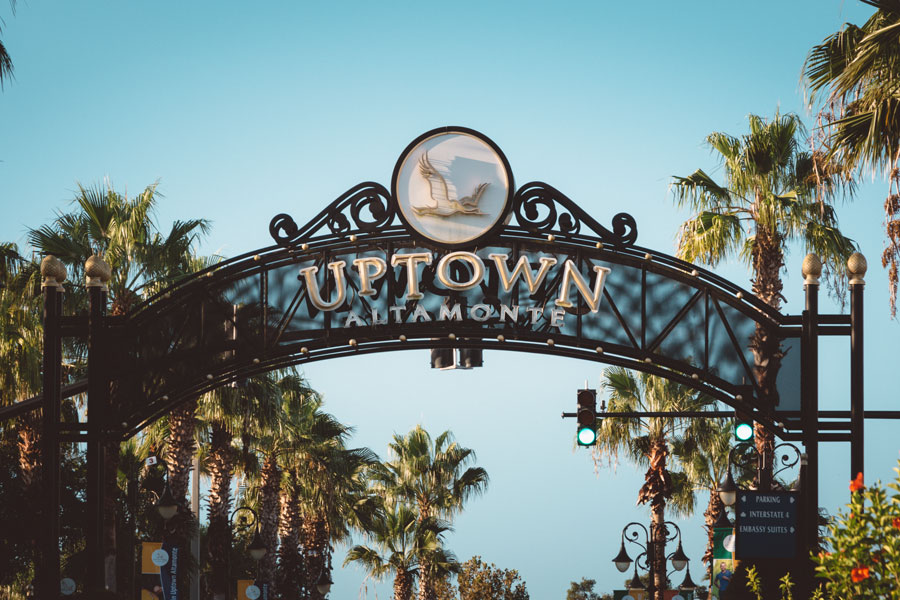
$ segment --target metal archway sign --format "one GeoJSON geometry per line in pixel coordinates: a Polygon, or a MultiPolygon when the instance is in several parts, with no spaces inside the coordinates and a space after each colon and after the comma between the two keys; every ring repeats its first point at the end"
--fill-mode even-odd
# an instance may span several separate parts
{"type": "MultiPolygon", "coordinates": [[[[59,444],[59,339],[65,335],[84,336],[89,342],[89,422],[65,439],[87,440],[89,471],[102,473],[102,441],[129,437],[186,399],[225,384],[279,367],[358,354],[429,348],[482,348],[572,357],[653,373],[696,388],[738,409],[786,439],[803,439],[813,463],[818,440],[850,440],[861,448],[861,420],[819,425],[815,385],[818,334],[851,335],[850,317],[816,314],[817,281],[807,281],[807,309],[802,316],[782,315],[745,290],[711,272],[662,253],[636,245],[638,228],[630,214],[616,213],[607,229],[551,185],[534,181],[516,188],[510,164],[497,145],[481,133],[463,127],[445,127],[422,134],[403,151],[392,174],[391,189],[370,181],[351,188],[301,227],[287,214],[276,215],[269,226],[275,245],[222,262],[158,293],[123,317],[106,316],[104,291],[91,287],[92,313],[84,318],[61,318],[56,290],[45,291],[45,446],[48,458],[59,444]]],[[[102,485],[89,488],[88,555],[101,556],[102,485]]],[[[58,553],[49,559],[45,572],[58,573],[58,553]]],[[[48,549],[59,529],[50,522],[46,533],[48,549]]],[[[49,495],[48,510],[58,511],[58,495],[49,495]]],[[[861,383],[862,365],[853,374],[861,383]]]]}

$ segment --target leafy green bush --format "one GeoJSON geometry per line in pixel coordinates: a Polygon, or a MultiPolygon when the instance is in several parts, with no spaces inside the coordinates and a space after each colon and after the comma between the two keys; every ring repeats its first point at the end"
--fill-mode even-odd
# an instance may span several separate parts
{"type": "Polygon", "coordinates": [[[819,597],[839,599],[862,598],[900,598],[900,468],[894,468],[898,475],[897,481],[886,486],[895,493],[889,497],[887,491],[879,482],[869,487],[864,486],[862,472],[850,483],[851,499],[847,512],[840,511],[828,527],[826,550],[813,557],[816,564],[817,576],[825,581],[824,596],[820,592],[819,597]]]}

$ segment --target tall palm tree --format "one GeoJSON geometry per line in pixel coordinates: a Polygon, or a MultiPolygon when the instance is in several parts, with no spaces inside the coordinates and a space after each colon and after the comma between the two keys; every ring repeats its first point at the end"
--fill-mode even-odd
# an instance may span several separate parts
{"type": "MultiPolygon", "coordinates": [[[[599,427],[595,448],[596,456],[612,461],[622,453],[637,464],[647,466],[644,483],[638,493],[638,504],[650,503],[651,519],[651,548],[648,559],[654,563],[655,585],[659,600],[666,587],[665,554],[666,529],[664,524],[666,507],[676,488],[669,465],[670,446],[692,438],[701,438],[704,432],[699,425],[704,419],[683,419],[671,417],[650,417],[644,418],[604,419],[599,427]]],[[[621,367],[611,367],[604,370],[602,386],[609,398],[608,412],[667,412],[712,410],[716,404],[713,399],[688,387],[660,377],[643,373],[636,374],[621,367]]],[[[688,512],[694,498],[687,485],[678,485],[682,491],[679,506],[682,512],[688,512]]]]}
{"type": "MultiPolygon", "coordinates": [[[[30,397],[39,392],[41,384],[42,332],[40,295],[34,293],[31,278],[36,268],[19,255],[15,244],[0,244],[0,405],[9,405],[30,397]]],[[[17,420],[20,473],[26,489],[30,489],[39,479],[40,458],[39,429],[39,415],[31,411],[17,420]]]]}
{"type": "MultiPolygon", "coordinates": [[[[37,394],[41,386],[42,341],[41,296],[35,292],[32,277],[37,268],[20,255],[15,244],[2,243],[0,247],[0,406],[8,406],[37,394]]],[[[41,414],[37,411],[30,411],[16,418],[10,430],[5,423],[2,428],[13,435],[4,435],[4,441],[14,445],[18,464],[15,473],[26,505],[39,506],[41,501],[41,414]]],[[[33,511],[23,514],[22,531],[34,531],[39,528],[39,515],[33,511]]],[[[38,551],[32,535],[28,544],[34,554],[38,551]]]]}
{"type": "Polygon", "coordinates": [[[381,509],[368,525],[367,534],[375,546],[356,545],[350,549],[344,561],[344,566],[354,562],[364,566],[373,578],[381,581],[386,575],[393,574],[393,600],[411,600],[420,568],[420,560],[424,557],[431,562],[442,564],[455,561],[445,551],[440,539],[449,526],[434,519],[419,520],[416,508],[401,502],[387,509],[381,509]]]}
{"type": "Polygon", "coordinates": [[[724,479],[728,468],[729,452],[731,448],[733,432],[726,420],[712,419],[698,419],[692,428],[694,435],[676,440],[672,445],[672,453],[691,486],[706,493],[708,497],[707,506],[703,513],[708,537],[706,549],[701,561],[711,566],[713,555],[714,526],[725,508],[718,492],[719,483],[724,479]]]}
{"type": "MultiPolygon", "coordinates": [[[[191,248],[195,241],[208,230],[205,220],[175,221],[167,235],[159,231],[152,216],[159,196],[154,183],[132,198],[116,192],[108,182],[92,188],[78,187],[74,212],[60,214],[51,224],[29,230],[28,239],[33,246],[43,253],[57,256],[67,266],[74,293],[67,294],[66,301],[84,309],[84,264],[91,255],[100,255],[112,268],[112,278],[108,283],[112,315],[126,315],[145,292],[163,281],[173,281],[191,271],[191,248]]],[[[183,502],[185,512],[189,511],[185,500],[194,445],[193,434],[194,404],[175,410],[170,418],[169,462],[170,486],[176,497],[183,502]],[[183,421],[189,422],[191,427],[177,426],[183,421]]],[[[116,507],[119,442],[106,443],[106,471],[103,475],[106,487],[106,505],[104,509],[104,543],[107,567],[106,586],[115,589],[114,571],[116,540],[116,507]]],[[[79,361],[84,358],[76,355],[73,360],[79,361]]]]}
{"type": "Polygon", "coordinates": [[[334,544],[345,540],[349,537],[351,529],[364,530],[375,507],[375,499],[367,489],[365,475],[368,469],[377,463],[377,456],[366,448],[346,448],[346,440],[352,429],[345,426],[334,427],[333,417],[323,413],[316,407],[322,400],[317,396],[312,396],[307,404],[309,432],[319,432],[284,455],[287,467],[296,476],[299,489],[297,504],[300,519],[299,542],[302,563],[304,567],[301,587],[314,599],[322,598],[316,587],[319,577],[330,576],[332,568],[331,556],[334,544]]]}
{"type": "MultiPolygon", "coordinates": [[[[719,184],[701,169],[686,177],[675,176],[671,185],[678,206],[686,206],[695,214],[679,228],[678,256],[690,262],[702,262],[715,266],[730,255],[739,255],[750,267],[752,274],[752,292],[777,311],[781,308],[785,244],[800,240],[807,250],[819,254],[827,273],[842,273],[846,260],[855,249],[853,242],[839,231],[832,202],[841,189],[851,194],[853,189],[842,185],[838,171],[828,157],[819,152],[805,152],[804,128],[798,116],[791,114],[783,115],[777,113],[771,121],[755,115],[749,116],[749,133],[737,138],[717,131],[706,137],[707,145],[717,154],[724,168],[724,184],[719,184]]],[[[779,339],[768,328],[758,325],[748,345],[754,356],[754,370],[765,406],[775,407],[778,397],[776,382],[782,355],[779,339]]],[[[757,448],[765,460],[764,477],[770,481],[774,436],[758,423],[755,430],[757,448]]]]}
{"type": "MultiPolygon", "coordinates": [[[[0,42],[0,90],[3,86],[13,75],[13,64],[9,54],[1,40],[0,42]]],[[[10,0],[10,5],[13,15],[15,12],[16,0],[10,0]]],[[[2,33],[2,28],[0,28],[0,33],[2,33]]],[[[0,24],[2,24],[2,20],[0,20],[0,24]]]]}
{"type": "Polygon", "coordinates": [[[895,317],[900,259],[900,95],[896,92],[900,78],[900,47],[897,43],[896,30],[900,22],[900,4],[895,0],[860,0],[877,9],[862,26],[847,23],[810,50],[804,66],[806,86],[812,103],[820,103],[820,114],[825,124],[824,149],[849,172],[883,171],[888,175],[889,188],[885,206],[887,243],[882,255],[882,266],[888,268],[891,314],[895,317]]]}
{"type": "Polygon", "coordinates": [[[293,369],[274,381],[270,391],[274,416],[260,419],[254,410],[254,420],[245,425],[252,438],[250,442],[261,465],[254,486],[258,501],[261,537],[269,550],[260,563],[260,577],[273,585],[283,580],[289,588],[275,591],[285,597],[298,593],[298,587],[310,590],[314,599],[318,595],[309,579],[330,570],[331,542],[346,535],[348,524],[355,519],[354,511],[365,490],[361,473],[377,459],[367,449],[345,449],[345,441],[351,430],[321,409],[322,400],[293,369]],[[301,564],[300,585],[296,585],[299,572],[286,572],[292,563],[301,564]],[[279,533],[286,542],[300,544],[278,549],[279,533]],[[286,558],[284,567],[275,572],[278,557],[286,558]],[[289,521],[280,523],[282,515],[289,521]]]}
{"type": "Polygon", "coordinates": [[[236,465],[241,459],[240,451],[235,441],[239,439],[258,403],[256,399],[269,397],[259,389],[266,388],[267,378],[255,378],[237,385],[221,387],[201,396],[198,405],[198,425],[200,437],[206,448],[204,461],[210,481],[207,499],[208,531],[207,535],[211,576],[210,587],[214,600],[223,600],[227,597],[229,581],[227,572],[231,537],[229,518],[233,506],[232,485],[236,465]]]}
{"type": "MultiPolygon", "coordinates": [[[[392,501],[407,501],[416,505],[420,522],[433,517],[451,521],[454,514],[462,510],[464,503],[474,495],[482,494],[488,485],[488,473],[481,467],[465,467],[476,459],[473,450],[459,446],[454,440],[451,431],[443,432],[433,440],[426,430],[417,425],[406,436],[396,435],[389,446],[390,460],[380,463],[373,468],[371,475],[375,491],[392,501]]],[[[418,595],[420,600],[434,600],[434,583],[438,575],[426,558],[420,566],[422,571],[418,595]]]]}

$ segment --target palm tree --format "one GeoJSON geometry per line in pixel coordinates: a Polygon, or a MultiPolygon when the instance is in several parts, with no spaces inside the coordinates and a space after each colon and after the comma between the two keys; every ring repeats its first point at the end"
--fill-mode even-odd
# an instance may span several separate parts
{"type": "MultiPolygon", "coordinates": [[[[432,441],[431,436],[421,426],[417,426],[405,436],[395,435],[394,440],[389,446],[391,460],[376,465],[371,474],[374,490],[393,502],[405,501],[416,505],[420,522],[433,518],[440,518],[450,521],[455,513],[459,512],[470,497],[484,492],[488,483],[488,474],[482,467],[465,467],[476,458],[474,451],[457,445],[450,431],[445,431],[432,441]]],[[[426,556],[424,562],[420,564],[421,572],[419,594],[419,600],[434,600],[434,585],[437,575],[426,556]]]]}
{"type": "Polygon", "coordinates": [[[304,588],[317,598],[314,584],[319,575],[331,571],[331,543],[347,535],[348,526],[357,520],[356,512],[364,499],[365,486],[361,474],[377,459],[368,449],[345,449],[345,441],[351,430],[321,410],[322,400],[294,369],[284,373],[268,387],[269,401],[264,404],[272,414],[260,416],[260,411],[253,411],[251,420],[245,422],[244,429],[260,466],[252,484],[252,494],[257,497],[261,536],[268,550],[259,565],[260,578],[272,584],[284,582],[286,588],[274,590],[286,598],[293,598],[304,588]],[[279,549],[279,536],[285,544],[279,549]]]}
{"type": "MultiPolygon", "coordinates": [[[[701,439],[705,431],[698,425],[703,419],[683,419],[671,417],[650,417],[646,418],[621,418],[603,420],[598,430],[595,451],[597,456],[612,461],[623,451],[634,463],[647,466],[645,481],[638,494],[638,504],[650,503],[652,549],[648,556],[654,567],[657,597],[661,599],[666,586],[665,555],[666,528],[664,524],[667,501],[672,498],[676,488],[668,463],[670,446],[692,438],[701,439]]],[[[695,390],[664,378],[644,373],[636,374],[621,367],[611,367],[604,370],[602,387],[609,395],[609,412],[670,412],[711,410],[715,404],[714,400],[695,390]]],[[[690,512],[693,502],[693,494],[682,479],[677,487],[681,490],[679,506],[682,512],[690,512]]]]}
{"type": "MultiPolygon", "coordinates": [[[[10,79],[13,75],[13,65],[7,50],[1,40],[0,43],[0,89],[2,89],[4,83],[10,79]]],[[[16,0],[10,0],[10,7],[14,15],[15,13],[16,0]]],[[[2,28],[0,28],[0,33],[2,33],[2,28]]],[[[2,20],[0,20],[0,24],[2,24],[2,20]]]]}
{"type": "MultiPolygon", "coordinates": [[[[836,216],[831,203],[841,189],[852,194],[852,189],[841,185],[838,171],[823,153],[803,151],[804,128],[798,116],[777,114],[771,121],[752,114],[749,118],[749,133],[738,138],[717,131],[706,137],[707,145],[718,154],[724,168],[725,183],[721,185],[700,169],[686,177],[674,177],[672,188],[677,204],[690,208],[694,215],[681,226],[678,239],[678,256],[690,262],[704,262],[714,267],[729,255],[740,255],[752,269],[752,292],[772,308],[779,310],[783,299],[781,274],[784,267],[784,247],[790,241],[801,240],[807,251],[819,254],[827,273],[843,273],[842,266],[855,248],[853,242],[838,231],[836,216]]],[[[754,369],[764,406],[776,407],[778,396],[776,381],[782,356],[779,339],[768,328],[758,325],[748,345],[754,356],[754,369]]],[[[758,423],[755,431],[757,448],[765,460],[764,478],[771,481],[773,435],[758,423]]]]}
{"type": "Polygon", "coordinates": [[[707,547],[701,561],[711,566],[713,557],[714,526],[725,508],[718,492],[719,483],[724,480],[728,468],[729,452],[731,448],[733,432],[726,420],[712,419],[698,419],[692,428],[693,436],[684,437],[672,443],[672,453],[690,485],[708,494],[707,506],[704,512],[705,525],[708,535],[707,547]]]}
{"type": "Polygon", "coordinates": [[[375,500],[366,487],[365,472],[377,462],[377,456],[368,449],[348,449],[344,447],[346,434],[351,430],[345,428],[345,435],[322,438],[319,444],[301,447],[301,453],[291,452],[286,457],[299,482],[298,508],[300,517],[299,540],[304,568],[302,586],[314,600],[322,597],[316,588],[318,579],[324,575],[329,577],[332,569],[331,556],[334,544],[348,539],[351,529],[365,530],[375,506],[375,500]]]}
{"type": "Polygon", "coordinates": [[[888,269],[891,313],[895,317],[900,257],[900,98],[896,92],[900,77],[900,52],[895,33],[900,21],[900,5],[894,0],[861,0],[877,9],[862,26],[847,24],[810,50],[804,65],[805,81],[811,103],[821,102],[820,112],[827,134],[823,142],[824,149],[848,172],[883,171],[888,174],[889,188],[885,204],[887,244],[882,255],[882,265],[888,269]]]}
{"type": "Polygon", "coordinates": [[[231,536],[229,522],[232,506],[232,483],[236,464],[240,459],[240,453],[234,442],[246,424],[246,417],[252,410],[257,379],[238,386],[221,387],[201,396],[197,410],[199,436],[206,448],[204,461],[210,481],[207,497],[208,531],[207,535],[211,576],[210,587],[214,600],[222,600],[227,597],[229,581],[227,573],[231,536]]]}
{"type": "MultiPolygon", "coordinates": [[[[126,315],[145,292],[165,281],[172,281],[192,271],[191,247],[198,237],[207,231],[207,222],[203,220],[175,221],[167,235],[160,233],[153,219],[153,213],[158,197],[156,182],[132,198],[118,193],[108,183],[88,189],[79,184],[75,212],[61,214],[50,224],[28,231],[29,242],[42,253],[56,256],[67,266],[74,293],[67,294],[66,301],[84,308],[85,296],[83,287],[85,262],[92,255],[100,255],[112,268],[112,279],[108,282],[112,315],[126,315]]],[[[185,513],[190,512],[185,500],[194,446],[193,425],[195,405],[194,401],[174,411],[169,420],[169,481],[173,494],[184,503],[185,513]]],[[[104,543],[107,565],[112,564],[115,557],[116,504],[119,442],[108,442],[104,448],[107,456],[105,477],[106,499],[104,526],[104,543]]],[[[114,583],[114,575],[107,573],[107,582],[114,583]]],[[[74,356],[75,362],[84,357],[74,356]]]]}
{"type": "Polygon", "coordinates": [[[344,565],[354,562],[362,564],[373,578],[381,581],[387,574],[393,574],[393,600],[411,600],[416,580],[420,571],[420,561],[424,556],[429,563],[444,564],[457,561],[445,551],[440,539],[449,526],[432,519],[420,521],[415,507],[401,502],[394,504],[391,508],[378,511],[376,518],[369,522],[367,534],[376,547],[361,545],[352,547],[345,558],[344,565]]]}
{"type": "MultiPolygon", "coordinates": [[[[15,244],[0,244],[0,406],[8,406],[37,394],[41,387],[42,331],[40,294],[35,293],[32,278],[37,268],[20,255],[15,244]]],[[[18,465],[15,471],[26,505],[37,506],[41,501],[41,414],[37,411],[30,411],[16,418],[11,429],[4,428],[11,435],[4,435],[5,440],[14,445],[18,465]]],[[[24,515],[23,531],[34,531],[39,528],[38,515],[32,512],[24,515]]],[[[28,537],[33,553],[37,551],[33,536],[28,537]]]]}

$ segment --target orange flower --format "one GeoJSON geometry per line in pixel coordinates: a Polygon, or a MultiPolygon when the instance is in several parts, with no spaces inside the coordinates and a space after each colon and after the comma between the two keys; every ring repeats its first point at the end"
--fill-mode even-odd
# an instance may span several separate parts
{"type": "Polygon", "coordinates": [[[900,529],[900,517],[899,517],[892,519],[892,523],[895,528],[900,529]]]}
{"type": "Polygon", "coordinates": [[[857,583],[869,577],[869,567],[858,567],[851,570],[851,578],[854,583],[857,583]]]}
{"type": "Polygon", "coordinates": [[[859,472],[854,480],[851,481],[849,488],[851,492],[855,492],[865,487],[863,481],[863,473],[859,472]]]}

